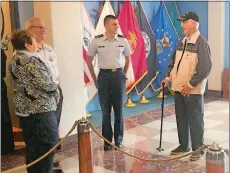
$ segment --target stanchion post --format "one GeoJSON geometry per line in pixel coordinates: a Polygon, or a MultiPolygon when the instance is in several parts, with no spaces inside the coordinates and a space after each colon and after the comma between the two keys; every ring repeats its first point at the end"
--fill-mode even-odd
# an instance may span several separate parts
{"type": "Polygon", "coordinates": [[[78,144],[79,162],[79,172],[82,173],[93,173],[93,160],[91,138],[91,129],[89,125],[86,121],[82,120],[78,125],[77,130],[78,128],[78,144]]]}

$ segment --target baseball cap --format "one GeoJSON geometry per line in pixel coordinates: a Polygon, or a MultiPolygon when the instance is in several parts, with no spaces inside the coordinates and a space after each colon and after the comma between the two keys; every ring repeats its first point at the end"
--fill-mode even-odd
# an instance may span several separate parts
{"type": "Polygon", "coordinates": [[[193,12],[186,12],[183,16],[179,17],[178,20],[185,21],[191,19],[197,22],[199,22],[199,17],[197,13],[193,12]]]}

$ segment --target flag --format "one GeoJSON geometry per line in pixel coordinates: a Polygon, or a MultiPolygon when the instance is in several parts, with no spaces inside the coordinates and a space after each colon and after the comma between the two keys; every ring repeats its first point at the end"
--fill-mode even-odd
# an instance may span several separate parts
{"type": "Polygon", "coordinates": [[[138,1],[137,4],[137,6],[135,10],[136,15],[141,31],[145,44],[146,61],[147,65],[147,74],[140,82],[136,87],[138,93],[140,93],[144,92],[146,88],[148,88],[154,80],[156,76],[157,70],[157,57],[156,42],[155,37],[147,18],[143,9],[143,7],[140,1],[138,1]]]}
{"type": "MultiPolygon", "coordinates": [[[[87,65],[86,62],[88,55],[87,57],[87,52],[92,40],[94,37],[94,28],[90,18],[89,17],[85,7],[83,3],[81,3],[82,24],[83,40],[82,50],[84,62],[84,77],[85,87],[84,91],[86,99],[86,103],[90,102],[96,94],[97,92],[97,90],[95,86],[91,75],[87,65]]],[[[98,74],[97,62],[94,61],[93,66],[94,64],[94,69],[96,74],[98,74]]]]}
{"type": "Polygon", "coordinates": [[[92,76],[87,73],[88,71],[88,70],[86,62],[88,55],[87,57],[87,53],[84,47],[82,47],[83,56],[84,62],[83,60],[84,64],[84,81],[86,85],[90,82],[89,76],[92,76]]]}
{"type": "MultiPolygon", "coordinates": [[[[102,1],[101,4],[104,4],[101,12],[100,15],[100,17],[96,26],[95,36],[96,35],[104,34],[105,30],[104,23],[104,18],[108,15],[112,15],[116,16],[115,15],[114,11],[109,1],[105,1],[104,3],[102,1]]],[[[121,33],[121,30],[119,28],[118,33],[122,34],[121,33]]]]}
{"type": "MultiPolygon", "coordinates": [[[[115,14],[111,5],[110,2],[106,1],[105,1],[102,11],[100,15],[100,17],[98,21],[98,23],[96,27],[96,32],[95,30],[96,35],[104,34],[105,32],[104,22],[104,18],[108,15],[114,15],[115,17],[115,14]]],[[[134,81],[134,76],[133,71],[132,64],[131,64],[127,72],[127,77],[128,79],[126,85],[127,89],[130,85],[130,84],[134,83],[135,79],[134,81]]],[[[117,33],[122,35],[122,30],[121,32],[120,26],[117,33]]],[[[123,67],[125,62],[125,61],[123,61],[123,67]]],[[[123,59],[125,60],[125,58],[123,59]]]]}
{"type": "Polygon", "coordinates": [[[123,34],[127,39],[129,43],[131,50],[131,60],[132,68],[134,76],[134,81],[131,81],[131,83],[128,83],[127,93],[129,93],[140,81],[146,74],[147,69],[146,60],[145,47],[144,40],[142,36],[140,28],[139,28],[137,19],[135,15],[134,9],[130,1],[125,1],[121,8],[118,18],[120,27],[123,34]]]}
{"type": "MultiPolygon", "coordinates": [[[[118,16],[120,10],[122,5],[124,2],[122,1],[110,1],[110,4],[113,10],[115,15],[118,16]]],[[[98,19],[99,19],[101,12],[106,1],[101,1],[99,2],[98,15],[98,19]]]]}
{"type": "Polygon", "coordinates": [[[158,9],[156,14],[154,18],[151,22],[150,24],[155,35],[156,41],[157,50],[158,64],[158,68],[159,74],[156,81],[153,83],[158,87],[162,86],[161,85],[162,80],[166,77],[168,69],[168,66],[171,62],[172,56],[176,47],[176,45],[178,41],[178,37],[174,27],[173,26],[168,15],[166,11],[165,3],[161,1],[158,9]]]}
{"type": "Polygon", "coordinates": [[[175,28],[178,36],[182,37],[183,35],[183,31],[181,25],[181,21],[177,20],[180,16],[177,6],[176,2],[174,1],[165,1],[166,8],[169,14],[171,20],[173,24],[173,25],[175,28]]]}

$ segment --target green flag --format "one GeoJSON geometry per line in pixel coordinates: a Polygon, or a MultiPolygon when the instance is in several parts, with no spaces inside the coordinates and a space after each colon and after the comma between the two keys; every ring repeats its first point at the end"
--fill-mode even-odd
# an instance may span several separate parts
{"type": "Polygon", "coordinates": [[[176,19],[180,16],[179,13],[176,2],[174,1],[165,1],[165,4],[167,8],[167,10],[170,16],[172,22],[177,32],[177,33],[180,37],[183,36],[183,31],[181,27],[181,22],[178,20],[176,19]]]}

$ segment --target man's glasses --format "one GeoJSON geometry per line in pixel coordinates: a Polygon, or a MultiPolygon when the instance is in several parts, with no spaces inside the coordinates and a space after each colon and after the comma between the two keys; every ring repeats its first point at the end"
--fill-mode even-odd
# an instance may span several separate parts
{"type": "Polygon", "coordinates": [[[47,30],[47,28],[42,26],[31,26],[29,27],[37,28],[41,30],[47,30]]]}

